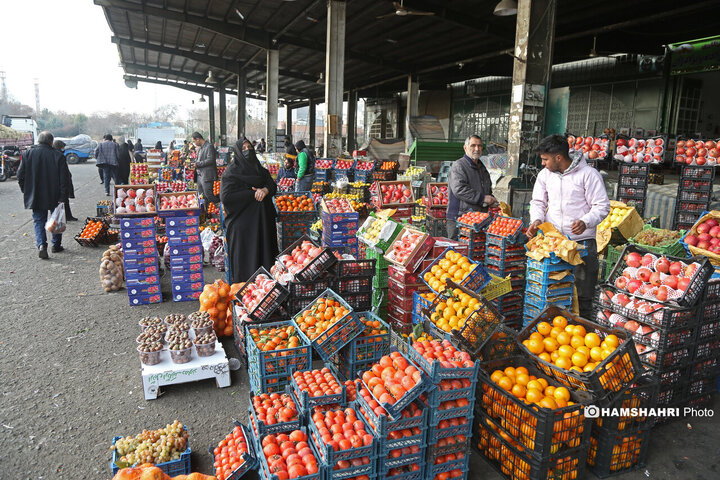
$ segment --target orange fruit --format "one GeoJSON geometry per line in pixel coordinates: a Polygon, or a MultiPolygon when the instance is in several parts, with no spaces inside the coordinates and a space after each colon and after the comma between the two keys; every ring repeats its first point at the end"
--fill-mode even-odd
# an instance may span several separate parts
{"type": "Polygon", "coordinates": [[[586,357],[590,358],[590,350],[587,346],[581,345],[575,350],[578,352],[580,352],[586,355],[586,357]]]}
{"type": "Polygon", "coordinates": [[[495,382],[493,383],[498,383],[498,380],[504,376],[505,376],[503,371],[501,370],[495,370],[491,375],[491,381],[495,382]]]}
{"type": "Polygon", "coordinates": [[[530,380],[526,386],[527,390],[529,391],[534,389],[535,390],[543,390],[543,387],[541,383],[537,380],[530,380]]]}
{"type": "Polygon", "coordinates": [[[572,365],[573,365],[570,359],[571,358],[560,356],[555,360],[554,364],[558,367],[565,370],[569,370],[572,365]]]}
{"type": "Polygon", "coordinates": [[[574,335],[580,336],[584,337],[586,334],[587,333],[585,328],[581,325],[574,325],[574,335]]]}
{"type": "Polygon", "coordinates": [[[556,316],[553,320],[553,326],[564,329],[567,325],[567,320],[565,317],[561,316],[556,316]]]}
{"type": "Polygon", "coordinates": [[[557,408],[557,404],[554,399],[553,397],[546,396],[539,402],[539,406],[551,409],[555,409],[557,408]]]}
{"type": "Polygon", "coordinates": [[[545,396],[553,396],[554,392],[556,387],[550,385],[546,387],[543,392],[545,396]]]}
{"type": "Polygon", "coordinates": [[[590,358],[595,362],[602,360],[602,350],[600,347],[596,346],[590,349],[590,358]]]}
{"type": "Polygon", "coordinates": [[[515,369],[514,367],[510,366],[508,368],[507,366],[504,370],[505,375],[514,379],[516,374],[515,369]]]}
{"type": "Polygon", "coordinates": [[[515,384],[512,388],[511,393],[517,397],[520,398],[525,398],[527,390],[526,390],[525,386],[519,384],[515,384]]]}
{"type": "Polygon", "coordinates": [[[559,355],[565,357],[570,358],[574,352],[574,350],[571,346],[567,345],[561,345],[558,349],[558,351],[559,355]]]}
{"type": "Polygon", "coordinates": [[[577,336],[573,335],[571,339],[570,345],[575,349],[576,349],[581,346],[584,346],[584,337],[577,336]]]}
{"type": "Polygon", "coordinates": [[[618,347],[619,345],[619,340],[617,336],[613,334],[609,334],[611,335],[606,336],[604,340],[606,344],[614,349],[618,347]]]}
{"type": "Polygon", "coordinates": [[[540,341],[541,343],[544,339],[544,337],[540,334],[538,332],[534,332],[530,334],[529,339],[536,339],[540,341]]]}
{"type": "Polygon", "coordinates": [[[544,346],[543,342],[537,339],[533,338],[526,341],[528,342],[527,346],[528,350],[532,353],[536,355],[538,355],[544,351],[544,346]]]}
{"type": "Polygon", "coordinates": [[[567,332],[563,331],[556,336],[556,339],[560,345],[570,345],[572,335],[567,332]]]}
{"type": "Polygon", "coordinates": [[[591,349],[595,347],[599,347],[600,343],[601,345],[601,340],[598,334],[597,334],[593,332],[586,334],[584,340],[586,346],[591,349]]]}
{"type": "Polygon", "coordinates": [[[529,372],[527,368],[523,366],[521,366],[515,368],[516,376],[522,374],[529,375],[529,372]]]}
{"type": "Polygon", "coordinates": [[[544,336],[548,336],[549,335],[552,328],[552,327],[549,323],[545,322],[541,322],[537,324],[537,330],[540,334],[544,336]]]}
{"type": "Polygon", "coordinates": [[[558,347],[558,342],[554,339],[550,337],[543,339],[544,349],[549,353],[555,351],[558,347]]]}
{"type": "Polygon", "coordinates": [[[573,365],[580,367],[584,367],[587,364],[588,358],[584,353],[577,351],[572,355],[571,361],[572,360],[573,365]]]}
{"type": "Polygon", "coordinates": [[[551,337],[555,338],[559,337],[558,336],[562,331],[563,330],[557,327],[553,327],[551,330],[550,335],[551,337]]]}
{"type": "Polygon", "coordinates": [[[513,381],[509,377],[505,376],[501,378],[500,379],[497,383],[499,387],[507,391],[511,391],[511,390],[513,386],[513,381]]]}
{"type": "Polygon", "coordinates": [[[520,385],[525,386],[529,383],[530,379],[529,375],[528,375],[524,373],[517,373],[518,369],[516,369],[516,384],[520,385]]]}
{"type": "Polygon", "coordinates": [[[549,362],[553,361],[551,359],[551,355],[546,352],[543,352],[539,354],[538,357],[539,358],[545,361],[549,362]]]}
{"type": "Polygon", "coordinates": [[[557,400],[562,399],[564,402],[568,402],[570,399],[570,394],[569,390],[565,387],[560,386],[562,387],[557,387],[553,393],[554,398],[557,400]]]}
{"type": "Polygon", "coordinates": [[[527,390],[525,398],[528,402],[535,403],[539,402],[544,396],[541,390],[532,388],[533,389],[527,389],[527,390]]]}

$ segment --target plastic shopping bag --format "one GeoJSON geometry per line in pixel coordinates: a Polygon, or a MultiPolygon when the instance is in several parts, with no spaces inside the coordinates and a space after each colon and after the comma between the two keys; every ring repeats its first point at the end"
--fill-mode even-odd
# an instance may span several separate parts
{"type": "Polygon", "coordinates": [[[57,206],[48,219],[45,225],[45,230],[51,234],[59,234],[63,233],[66,229],[66,217],[64,207],[64,203],[62,203],[57,206]]]}

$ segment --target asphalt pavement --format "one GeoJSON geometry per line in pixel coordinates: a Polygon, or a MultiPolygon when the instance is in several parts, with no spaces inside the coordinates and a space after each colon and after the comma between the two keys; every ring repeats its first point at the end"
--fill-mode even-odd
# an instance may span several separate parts
{"type": "MultiPolygon", "coordinates": [[[[71,238],[81,230],[86,217],[95,215],[97,200],[106,199],[93,162],[71,166],[77,199],[71,201],[73,214],[81,220],[70,224],[62,240],[66,250],[42,261],[37,257],[30,211],[23,209],[22,195],[14,178],[0,184],[0,322],[5,327],[0,343],[0,480],[33,479],[110,479],[110,445],[114,436],[135,435],[145,429],[156,429],[178,419],[189,428],[193,470],[212,474],[212,460],[207,451],[231,430],[233,418],[247,423],[248,377],[245,368],[231,372],[231,387],[219,389],[213,379],[164,387],[158,400],[144,400],[135,338],[139,333],[138,320],[145,315],[189,314],[197,309],[197,302],[174,303],[166,300],[163,304],[130,307],[125,289],[108,294],[101,288],[98,270],[104,247],[92,248],[80,246],[71,238]]],[[[686,418],[653,428],[647,467],[621,477],[627,479],[720,479],[720,420],[716,418],[686,418]]],[[[470,479],[498,479],[503,478],[475,453],[471,457],[470,479]]],[[[204,272],[206,284],[222,276],[212,266],[206,266],[204,272]]],[[[228,339],[224,345],[228,356],[238,356],[228,339]]],[[[162,278],[164,292],[169,293],[169,278],[162,278]]],[[[713,408],[720,413],[717,397],[713,408]]]]}

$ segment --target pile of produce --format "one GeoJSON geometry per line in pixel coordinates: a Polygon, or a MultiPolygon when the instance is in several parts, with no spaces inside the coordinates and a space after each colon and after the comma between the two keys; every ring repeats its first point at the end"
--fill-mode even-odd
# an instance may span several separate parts
{"type": "Polygon", "coordinates": [[[199,203],[198,196],[196,193],[185,192],[175,195],[166,195],[160,196],[160,210],[167,210],[188,209],[199,208],[199,203]]]}
{"type": "Polygon", "coordinates": [[[206,284],[199,298],[200,305],[199,312],[207,312],[214,323],[214,330],[218,337],[227,336],[232,336],[232,330],[231,299],[240,288],[242,284],[233,284],[232,287],[220,279],[211,284],[206,284]]]}
{"type": "Polygon", "coordinates": [[[241,457],[248,452],[248,442],[253,440],[246,439],[243,431],[240,426],[236,426],[218,445],[213,451],[215,460],[214,465],[215,472],[219,480],[225,480],[229,478],[233,472],[242,466],[244,462],[241,457]]]}
{"type": "Polygon", "coordinates": [[[598,225],[597,230],[600,231],[618,227],[625,219],[631,213],[631,208],[623,207],[612,207],[610,212],[608,216],[598,225]]]}
{"type": "Polygon", "coordinates": [[[460,284],[478,265],[473,263],[465,256],[450,249],[424,275],[424,280],[434,291],[440,292],[446,288],[446,279],[450,279],[460,284]]]}
{"type": "Polygon", "coordinates": [[[329,199],[325,199],[324,203],[329,213],[337,214],[344,213],[354,213],[355,211],[353,207],[349,201],[345,198],[331,198],[329,199]]]}
{"type": "Polygon", "coordinates": [[[148,463],[157,464],[180,459],[181,454],[187,449],[188,434],[181,422],[176,420],[171,424],[156,430],[145,430],[140,434],[133,437],[128,436],[118,439],[112,448],[118,455],[118,466],[129,466],[138,463],[148,463]]]}
{"type": "Polygon", "coordinates": [[[315,164],[315,168],[318,169],[330,169],[332,166],[332,160],[330,159],[317,159],[315,164]]]}
{"type": "MultiPolygon", "coordinates": [[[[468,316],[478,308],[479,303],[478,299],[467,294],[459,289],[454,289],[452,295],[437,304],[434,310],[430,315],[430,321],[440,329],[446,332],[462,329],[468,316]]],[[[431,301],[435,298],[426,298],[431,301]]]]}
{"type": "Polygon", "coordinates": [[[342,318],[349,313],[349,310],[336,299],[331,296],[319,298],[312,304],[300,313],[295,320],[302,332],[311,340],[313,340],[342,318]]]}
{"type": "Polygon", "coordinates": [[[616,141],[616,150],[615,159],[628,163],[646,163],[661,164],[664,160],[664,146],[665,142],[663,138],[657,137],[648,139],[634,138],[627,139],[621,138],[616,141]]]}
{"type": "Polygon", "coordinates": [[[335,169],[344,170],[346,170],[352,168],[354,161],[355,160],[338,159],[335,164],[335,169]]]}
{"type": "Polygon", "coordinates": [[[121,248],[117,245],[112,245],[103,253],[99,273],[102,286],[106,292],[116,291],[121,288],[124,281],[123,256],[121,248]]]}
{"type": "Polygon", "coordinates": [[[700,166],[705,165],[716,165],[720,156],[720,149],[715,141],[711,140],[706,141],[691,139],[686,140],[678,140],[676,147],[676,162],[683,164],[700,166]]]}
{"type": "Polygon", "coordinates": [[[374,167],[374,162],[372,161],[361,161],[359,159],[356,163],[355,168],[356,170],[360,170],[367,171],[372,170],[374,167]]]}
{"type": "Polygon", "coordinates": [[[693,227],[690,233],[685,237],[684,241],[688,245],[717,254],[720,254],[720,225],[717,219],[710,217],[693,227]]]}
{"type": "Polygon", "coordinates": [[[609,146],[609,139],[604,137],[578,137],[568,136],[568,143],[571,150],[581,152],[586,160],[594,160],[603,159],[607,157],[609,146]]]}
{"type": "Polygon", "coordinates": [[[285,268],[289,273],[294,274],[298,273],[322,253],[323,249],[313,244],[312,242],[305,240],[298,246],[293,249],[290,254],[282,255],[277,259],[285,268]]]}
{"type": "Polygon", "coordinates": [[[303,371],[294,371],[293,378],[298,387],[300,392],[307,392],[309,397],[314,398],[322,397],[332,395],[336,395],[342,393],[342,387],[328,368],[326,367],[319,370],[303,371]]]}
{"type": "Polygon", "coordinates": [[[319,472],[318,460],[314,455],[309,447],[307,434],[300,430],[294,430],[288,434],[284,433],[273,435],[268,435],[262,438],[261,446],[267,463],[264,467],[264,471],[275,472],[272,474],[278,478],[293,479],[315,474],[319,472]]]}
{"type": "Polygon", "coordinates": [[[382,203],[386,205],[389,204],[404,204],[414,202],[412,193],[409,187],[403,183],[393,183],[391,184],[384,184],[380,186],[380,193],[382,197],[382,203]]]}
{"type": "Polygon", "coordinates": [[[295,179],[286,177],[281,179],[277,182],[278,187],[290,188],[291,187],[295,184],[295,179]]]}
{"type": "Polygon", "coordinates": [[[486,221],[489,217],[489,213],[471,211],[464,214],[457,219],[457,223],[462,223],[468,225],[474,225],[486,221]]]}
{"type": "MultiPolygon", "coordinates": [[[[678,261],[672,261],[664,256],[659,257],[650,253],[643,255],[636,252],[631,252],[626,255],[625,260],[627,267],[623,270],[622,275],[615,279],[615,287],[622,291],[652,300],[663,302],[680,298],[689,285],[700,265],[696,263],[688,264],[678,261]]],[[[613,299],[613,303],[621,302],[626,304],[630,303],[630,299],[625,303],[623,297],[613,299]]]]}
{"type": "Polygon", "coordinates": [[[279,211],[284,212],[313,211],[315,211],[315,207],[312,198],[305,195],[279,195],[275,197],[275,202],[279,211]]]}
{"type": "Polygon", "coordinates": [[[120,188],[115,191],[116,197],[114,201],[116,214],[141,213],[155,212],[154,189],[134,188],[120,188]]]}
{"type": "Polygon", "coordinates": [[[251,337],[260,351],[268,351],[281,350],[300,346],[301,341],[295,330],[295,327],[291,325],[280,327],[274,327],[270,329],[262,329],[252,328],[248,330],[251,337]]]}
{"type": "Polygon", "coordinates": [[[393,243],[385,256],[388,260],[396,262],[403,265],[410,255],[414,252],[416,248],[426,237],[426,235],[415,230],[405,229],[402,234],[393,243]]]}
{"type": "Polygon", "coordinates": [[[490,225],[487,230],[487,233],[504,237],[510,237],[516,234],[521,229],[523,224],[521,219],[500,216],[496,218],[490,225]]]}
{"type": "Polygon", "coordinates": [[[389,355],[384,356],[367,371],[362,374],[362,379],[365,385],[370,390],[372,395],[379,403],[393,405],[399,401],[409,391],[422,381],[422,375],[420,371],[398,352],[393,352],[389,355]]]}
{"type": "Polygon", "coordinates": [[[672,231],[664,229],[648,229],[640,231],[634,238],[634,242],[638,244],[657,247],[671,244],[680,239],[682,235],[679,231],[672,231]]]}

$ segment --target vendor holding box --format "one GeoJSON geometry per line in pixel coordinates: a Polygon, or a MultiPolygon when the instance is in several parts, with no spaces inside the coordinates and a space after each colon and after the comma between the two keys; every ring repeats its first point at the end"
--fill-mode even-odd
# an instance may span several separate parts
{"type": "Polygon", "coordinates": [[[587,254],[584,258],[585,263],[575,267],[575,287],[577,287],[580,317],[591,319],[592,311],[592,298],[598,277],[599,267],[596,240],[596,226],[610,213],[610,202],[602,177],[598,171],[587,164],[579,151],[570,153],[566,138],[559,135],[545,137],[536,148],[534,152],[540,155],[544,169],[538,174],[530,204],[530,226],[526,234],[531,238],[537,233],[539,225],[546,221],[552,224],[566,237],[585,246],[587,254]]]}

